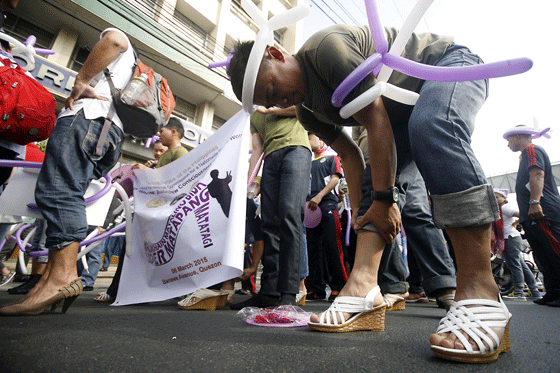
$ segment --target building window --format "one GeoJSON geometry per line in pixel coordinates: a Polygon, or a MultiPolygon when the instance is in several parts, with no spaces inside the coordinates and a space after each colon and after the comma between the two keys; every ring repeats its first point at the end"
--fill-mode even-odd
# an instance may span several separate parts
{"type": "Polygon", "coordinates": [[[16,16],[11,13],[7,13],[6,19],[2,28],[5,33],[23,42],[31,35],[36,36],[36,42],[33,46],[46,49],[50,48],[54,39],[54,34],[51,33],[35,25],[16,16]]]}
{"type": "Polygon", "coordinates": [[[188,121],[194,124],[196,113],[196,105],[190,103],[178,97],[175,97],[176,103],[175,108],[172,114],[180,118],[188,121]]]}
{"type": "Polygon", "coordinates": [[[284,36],[286,32],[287,28],[282,28],[284,29],[275,30],[274,33],[274,38],[275,42],[279,44],[279,45],[283,45],[284,36]]]}
{"type": "Polygon", "coordinates": [[[77,72],[80,71],[80,70],[88,56],[91,51],[91,49],[89,46],[78,48],[71,62],[70,69],[77,72]]]}
{"type": "Polygon", "coordinates": [[[178,28],[171,30],[179,36],[200,50],[206,50],[210,52],[213,52],[215,41],[206,31],[195,23],[185,15],[176,9],[175,10],[173,15],[176,21],[174,23],[178,28]]]}
{"type": "Polygon", "coordinates": [[[218,130],[218,129],[227,121],[223,119],[216,116],[214,116],[212,125],[212,129],[214,132],[218,130]]]}

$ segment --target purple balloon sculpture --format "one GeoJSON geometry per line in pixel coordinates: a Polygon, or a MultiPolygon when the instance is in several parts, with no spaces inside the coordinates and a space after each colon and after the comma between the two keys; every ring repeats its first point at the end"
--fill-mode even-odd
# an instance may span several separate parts
{"type": "MultiPolygon", "coordinates": [[[[376,76],[383,65],[408,75],[424,80],[443,81],[447,82],[454,81],[468,81],[508,76],[523,73],[532,68],[533,62],[528,58],[520,58],[473,66],[457,67],[441,67],[428,65],[405,59],[388,49],[387,41],[384,29],[381,23],[376,0],[365,0],[365,4],[373,41],[376,48],[376,53],[365,60],[350,74],[343,81],[336,89],[332,97],[332,102],[335,107],[341,107],[343,101],[350,92],[372,71],[376,76]]],[[[423,5],[425,10],[429,5],[420,4],[419,10],[423,5]]],[[[407,21],[403,27],[409,26],[407,21]]],[[[415,17],[420,16],[415,13],[415,17]]],[[[414,23],[414,19],[410,21],[414,23]]]]}
{"type": "MultiPolygon", "coordinates": [[[[51,55],[56,53],[54,51],[50,49],[38,48],[34,48],[36,54],[51,55]]],[[[27,46],[31,46],[33,47],[36,41],[36,37],[34,35],[30,35],[23,44],[27,46]]]]}

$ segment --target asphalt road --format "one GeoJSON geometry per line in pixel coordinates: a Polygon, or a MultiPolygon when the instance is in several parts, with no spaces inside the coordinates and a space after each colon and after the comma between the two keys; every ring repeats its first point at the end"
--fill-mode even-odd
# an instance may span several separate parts
{"type": "MultiPolygon", "coordinates": [[[[386,328],[383,332],[323,333],[312,331],[307,327],[285,328],[260,327],[246,324],[236,312],[228,309],[213,311],[185,311],[178,308],[175,300],[155,303],[118,307],[95,303],[92,298],[110,282],[110,273],[102,273],[97,291],[82,293],[66,314],[46,314],[30,317],[4,317],[0,319],[0,372],[271,372],[537,372],[560,372],[560,309],[536,305],[531,302],[510,301],[508,305],[513,317],[511,325],[512,351],[501,355],[497,362],[483,365],[472,365],[448,362],[434,357],[429,347],[428,335],[436,330],[439,321],[445,311],[436,307],[435,303],[408,304],[405,311],[391,312],[386,314],[386,328]]],[[[319,312],[327,308],[329,303],[325,301],[308,302],[302,309],[309,312],[319,312]]],[[[6,291],[12,284],[0,288],[0,305],[17,298],[6,291]]],[[[248,297],[236,295],[234,301],[244,300],[248,297]]]]}

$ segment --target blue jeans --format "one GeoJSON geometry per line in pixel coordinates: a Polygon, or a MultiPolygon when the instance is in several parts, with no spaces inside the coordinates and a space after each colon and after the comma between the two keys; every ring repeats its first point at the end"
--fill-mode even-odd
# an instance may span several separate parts
{"type": "Polygon", "coordinates": [[[91,181],[106,175],[117,162],[119,158],[124,136],[123,131],[116,126],[112,125],[105,142],[101,156],[94,155],[99,135],[103,126],[104,118],[89,120],[85,119],[83,111],[79,111],[75,116],[60,117],[49,139],[44,162],[38,177],[35,193],[35,200],[48,224],[46,233],[47,237],[46,246],[49,250],[59,250],[74,242],[80,242],[86,238],[88,228],[85,208],[84,195],[91,181]]]}
{"type": "Polygon", "coordinates": [[[405,201],[401,212],[402,222],[406,234],[408,253],[412,254],[422,278],[422,286],[427,296],[437,296],[439,291],[450,288],[457,288],[455,267],[442,231],[435,226],[430,210],[427,191],[423,180],[413,162],[406,169],[401,171],[399,180],[403,180],[405,173],[408,177],[406,188],[405,201]]]}
{"type": "MultiPolygon", "coordinates": [[[[45,233],[45,223],[44,219],[37,219],[37,224],[35,234],[32,241],[32,245],[29,251],[41,251],[46,250],[45,245],[46,238],[45,233]]],[[[36,257],[39,263],[48,263],[48,255],[36,257]]]]}
{"type": "MultiPolygon", "coordinates": [[[[399,125],[393,127],[396,140],[404,136],[403,131],[409,131],[406,135],[410,143],[411,154],[431,194],[434,221],[439,228],[455,228],[486,225],[499,219],[499,209],[494,195],[492,186],[488,184],[483,171],[471,147],[471,136],[474,129],[475,117],[487,97],[488,80],[478,80],[463,82],[447,82],[425,81],[420,91],[420,96],[412,112],[407,126],[399,125]]],[[[463,47],[452,44],[436,66],[459,66],[476,65],[482,63],[479,57],[463,47]]]]}
{"type": "Polygon", "coordinates": [[[301,275],[301,252],[303,245],[303,221],[305,201],[309,186],[309,180],[311,168],[311,153],[307,148],[300,146],[288,146],[268,154],[264,161],[261,183],[261,196],[262,230],[264,241],[264,250],[262,259],[263,269],[260,294],[271,296],[279,296],[283,294],[298,294],[301,275]]]}
{"type": "Polygon", "coordinates": [[[509,236],[505,241],[504,252],[503,254],[509,269],[510,269],[513,286],[519,288],[523,288],[525,282],[530,289],[537,288],[535,277],[521,256],[522,240],[520,236],[514,236],[516,237],[509,236]]]}
{"type": "Polygon", "coordinates": [[[302,238],[301,261],[301,271],[300,275],[301,279],[305,279],[309,275],[308,254],[307,240],[306,233],[306,229],[303,225],[302,233],[303,237],[302,238]]]}
{"type": "Polygon", "coordinates": [[[95,282],[98,275],[99,270],[101,266],[101,261],[104,247],[103,244],[99,244],[86,254],[86,257],[88,268],[87,272],[83,269],[82,260],[78,261],[78,272],[82,280],[82,283],[84,287],[88,286],[93,287],[95,282]]]}
{"type": "Polygon", "coordinates": [[[111,262],[112,256],[120,256],[120,249],[123,247],[125,238],[124,236],[115,236],[113,237],[109,237],[104,241],[103,246],[103,252],[105,256],[103,263],[103,268],[108,268],[111,262]]]}
{"type": "MultiPolygon", "coordinates": [[[[383,294],[390,293],[404,293],[408,291],[408,285],[406,281],[407,271],[398,243],[398,239],[394,239],[392,243],[385,245],[378,270],[378,282],[383,294]]],[[[371,205],[373,201],[371,197],[372,183],[371,167],[368,162],[363,173],[361,189],[362,195],[358,212],[358,219],[364,215],[371,205]]],[[[395,184],[399,187],[401,197],[399,203],[399,207],[401,210],[404,202],[404,192],[403,187],[399,184],[403,178],[395,184]]],[[[370,224],[368,224],[362,229],[377,232],[377,228],[370,224]]]]}

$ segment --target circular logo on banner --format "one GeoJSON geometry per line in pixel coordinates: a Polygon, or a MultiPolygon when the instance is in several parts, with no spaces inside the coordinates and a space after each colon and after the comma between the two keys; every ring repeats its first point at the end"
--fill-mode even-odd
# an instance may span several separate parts
{"type": "Polygon", "coordinates": [[[168,202],[167,201],[164,197],[159,197],[150,201],[146,204],[146,207],[151,208],[156,208],[164,205],[168,202]]]}

